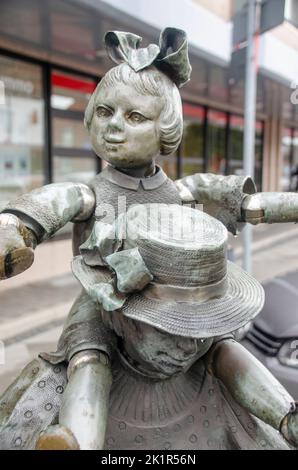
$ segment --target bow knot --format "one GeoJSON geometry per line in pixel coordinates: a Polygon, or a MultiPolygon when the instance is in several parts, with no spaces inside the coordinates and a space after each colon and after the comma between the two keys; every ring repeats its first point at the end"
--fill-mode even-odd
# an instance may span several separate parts
{"type": "Polygon", "coordinates": [[[174,28],[166,28],[160,33],[159,45],[151,44],[148,47],[140,48],[142,38],[134,34],[127,32],[113,31],[107,32],[104,38],[105,47],[110,58],[116,63],[126,62],[135,72],[142,70],[152,65],[154,65],[168,76],[178,87],[182,87],[190,78],[192,68],[189,62],[188,53],[188,47],[186,33],[182,30],[174,28]]]}
{"type": "Polygon", "coordinates": [[[129,294],[137,291],[141,291],[147,284],[153,280],[153,276],[149,271],[138,249],[139,248],[122,249],[125,226],[125,217],[120,216],[114,224],[106,224],[99,221],[95,222],[92,232],[86,242],[80,246],[81,256],[75,257],[72,263],[72,267],[73,273],[93,300],[98,303],[107,311],[117,310],[123,306],[129,294]]]}

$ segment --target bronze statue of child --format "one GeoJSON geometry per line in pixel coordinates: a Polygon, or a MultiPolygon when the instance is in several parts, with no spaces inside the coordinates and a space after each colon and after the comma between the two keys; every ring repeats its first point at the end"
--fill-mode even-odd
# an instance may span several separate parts
{"type": "MultiPolygon", "coordinates": [[[[107,167],[88,184],[66,183],[48,185],[24,195],[9,204],[0,216],[0,280],[24,271],[33,261],[35,245],[52,236],[69,221],[74,221],[73,247],[75,256],[81,252],[88,267],[98,266],[98,255],[96,242],[97,228],[102,229],[101,223],[111,224],[119,214],[124,214],[127,208],[136,203],[156,203],[179,204],[196,202],[204,204],[204,210],[218,218],[233,234],[244,223],[298,221],[298,199],[296,194],[262,193],[256,194],[253,182],[247,177],[208,175],[197,174],[173,183],[155,163],[156,156],[171,154],[178,148],[182,137],[183,126],[181,101],[178,89],[189,79],[191,70],[188,59],[186,35],[183,31],[167,27],[161,34],[159,46],[151,45],[143,49],[139,48],[141,38],[129,33],[109,32],[104,39],[110,57],[120,65],[111,69],[104,77],[93,94],[86,110],[85,123],[89,131],[95,153],[108,163],[107,167]]],[[[96,417],[86,414],[86,426],[82,426],[82,407],[77,406],[77,396],[88,402],[87,388],[81,387],[84,395],[80,395],[79,384],[90,380],[97,387],[88,389],[91,394],[102,387],[108,392],[107,384],[111,382],[111,361],[115,338],[111,331],[99,317],[98,306],[103,300],[103,294],[90,290],[86,293],[90,286],[85,286],[85,290],[79,295],[67,319],[56,353],[41,355],[54,366],[51,380],[56,385],[56,402],[43,404],[58,413],[61,426],[48,435],[50,441],[65,445],[84,447],[79,438],[72,440],[72,433],[78,437],[77,422],[89,447],[102,448],[104,433],[98,426],[99,419],[104,424],[107,413],[106,404],[98,407],[96,417]],[[62,392],[66,384],[63,372],[65,362],[69,363],[68,370],[67,401],[62,399],[62,392]]],[[[43,387],[44,381],[40,376],[49,373],[50,364],[39,358],[37,367],[28,366],[32,374],[31,379],[37,380],[38,394],[43,387]]],[[[34,430],[44,431],[52,422],[53,413],[48,413],[47,417],[43,416],[34,430]]],[[[110,290],[110,305],[118,308],[118,301],[110,290]]],[[[16,437],[16,444],[10,443],[12,447],[20,445],[20,440],[16,437]]],[[[29,408],[24,426],[29,424],[29,408]]],[[[25,446],[36,446],[27,440],[25,446]]]]}
{"type": "Polygon", "coordinates": [[[5,393],[0,404],[1,448],[75,449],[290,449],[298,445],[298,416],[295,401],[265,367],[233,338],[233,332],[253,319],[263,306],[264,293],[260,284],[236,265],[227,261],[227,232],[223,224],[203,212],[179,205],[143,204],[131,208],[113,224],[101,223],[101,230],[95,228],[85,247],[84,254],[74,258],[72,270],[84,287],[86,297],[93,298],[99,321],[110,333],[110,355],[112,374],[98,360],[97,354],[89,352],[88,368],[84,351],[78,354],[67,370],[74,369],[75,380],[70,380],[61,399],[61,392],[66,384],[66,364],[55,366],[40,358],[29,365],[5,393]],[[89,254],[97,250],[97,261],[91,266],[89,254]]]}

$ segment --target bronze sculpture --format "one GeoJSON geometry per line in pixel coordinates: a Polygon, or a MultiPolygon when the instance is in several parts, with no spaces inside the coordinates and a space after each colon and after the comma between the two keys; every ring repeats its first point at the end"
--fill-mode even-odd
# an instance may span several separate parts
{"type": "MultiPolygon", "coordinates": [[[[8,389],[1,401],[0,415],[2,447],[19,448],[89,448],[145,446],[144,435],[135,435],[135,442],[125,442],[110,436],[104,441],[107,422],[110,390],[113,403],[116,399],[113,395],[111,364],[117,341],[131,337],[134,323],[122,319],[122,325],[109,324],[106,314],[100,315],[100,305],[107,312],[125,309],[126,296],[117,294],[108,281],[98,247],[118,250],[117,237],[109,236],[110,225],[134,203],[157,203],[176,204],[197,202],[204,204],[204,210],[217,218],[234,234],[242,223],[298,221],[298,198],[296,194],[269,193],[255,194],[255,187],[250,178],[209,175],[194,175],[173,183],[154,162],[157,153],[170,154],[178,147],[182,136],[182,119],[181,102],[177,87],[188,81],[191,70],[187,55],[187,44],[184,32],[168,28],[161,34],[160,47],[152,45],[144,49],[139,49],[140,37],[127,33],[108,33],[105,40],[108,52],[113,59],[121,64],[109,71],[97,87],[86,110],[85,124],[89,131],[94,151],[110,165],[87,186],[73,183],[53,184],[27,194],[10,203],[0,217],[1,243],[0,278],[9,277],[29,267],[33,260],[33,250],[36,244],[51,236],[68,221],[74,221],[74,254],[83,256],[83,265],[76,257],[72,268],[84,286],[69,315],[56,353],[44,354],[25,369],[18,380],[8,389]],[[100,288],[94,288],[98,283],[89,283],[96,272],[101,275],[100,288]],[[93,274],[84,278],[84,271],[90,268],[93,274]],[[39,416],[31,410],[33,399],[39,416]],[[125,210],[120,206],[125,197],[125,210]]],[[[236,398],[241,407],[282,432],[287,441],[297,446],[297,418],[294,400],[270,378],[277,389],[276,394],[270,394],[260,366],[255,364],[236,344],[230,336],[215,343],[206,356],[207,366],[198,360],[196,373],[173,374],[173,381],[162,376],[162,383],[156,381],[145,367],[149,397],[159,396],[162,402],[170,397],[159,395],[168,385],[178,400],[174,408],[186,399],[177,392],[184,382],[194,404],[193,389],[207,383],[202,378],[208,369],[207,377],[212,381],[212,375],[224,383],[232,402],[236,398]],[[222,364],[228,357],[234,371],[235,354],[239,355],[240,368],[247,372],[248,378],[239,383],[237,374],[227,374],[222,364]],[[260,394],[265,394],[267,402],[259,401],[260,394]]],[[[212,432],[204,444],[197,441],[194,430],[189,437],[191,448],[212,447],[259,447],[264,439],[232,439],[232,431],[225,434],[225,439],[212,440],[212,432]]],[[[160,344],[157,333],[152,333],[143,318],[140,324],[143,353],[145,339],[153,334],[154,344],[160,344]]],[[[114,375],[124,387],[126,375],[120,362],[116,361],[113,367],[114,375]]],[[[270,446],[287,447],[287,442],[267,429],[270,446]]],[[[129,391],[137,384],[136,371],[132,370],[132,377],[127,386],[129,391]]],[[[129,423],[124,420],[117,423],[119,431],[126,429],[129,423]]],[[[184,446],[177,438],[174,442],[166,441],[162,445],[184,446]]],[[[191,413],[188,424],[199,425],[191,413]]],[[[187,425],[184,421],[177,423],[177,429],[187,425]]],[[[201,402],[203,415],[207,404],[201,402]]],[[[227,334],[234,329],[227,324],[227,334]]],[[[260,427],[252,422],[252,430],[260,427]]],[[[254,315],[260,309],[255,304],[254,315]]],[[[138,410],[144,416],[147,409],[138,410]]],[[[144,387],[143,376],[139,387],[144,387]]],[[[205,428],[211,424],[207,418],[205,428]]],[[[221,337],[218,330],[214,337],[221,337]]]]}

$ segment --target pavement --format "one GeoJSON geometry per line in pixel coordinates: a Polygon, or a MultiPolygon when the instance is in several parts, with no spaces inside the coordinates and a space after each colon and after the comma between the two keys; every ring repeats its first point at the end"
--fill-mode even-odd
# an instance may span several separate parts
{"type": "MultiPolygon", "coordinates": [[[[0,395],[25,365],[41,351],[54,351],[66,317],[75,298],[80,291],[80,287],[70,271],[71,251],[71,240],[60,240],[48,242],[38,247],[36,251],[36,259],[32,267],[28,271],[17,277],[9,280],[0,282],[0,395]]],[[[274,225],[254,227],[253,232],[254,241],[253,246],[253,274],[260,282],[265,282],[275,276],[282,275],[289,271],[298,270],[298,226],[293,224],[274,225]]],[[[235,238],[230,236],[229,243],[233,249],[237,264],[241,264],[243,251],[242,246],[242,236],[235,238]]]]}

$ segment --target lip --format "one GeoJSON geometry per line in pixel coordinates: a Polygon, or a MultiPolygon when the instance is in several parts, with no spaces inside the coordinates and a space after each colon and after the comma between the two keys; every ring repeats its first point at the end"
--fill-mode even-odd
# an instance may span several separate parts
{"type": "Polygon", "coordinates": [[[104,140],[107,144],[112,145],[118,145],[123,144],[126,142],[123,139],[111,138],[110,139],[104,138],[104,140]]]}
{"type": "Polygon", "coordinates": [[[166,358],[169,366],[179,367],[183,367],[189,361],[193,359],[193,355],[192,357],[188,357],[184,359],[179,359],[174,357],[167,354],[166,353],[166,358]]]}

